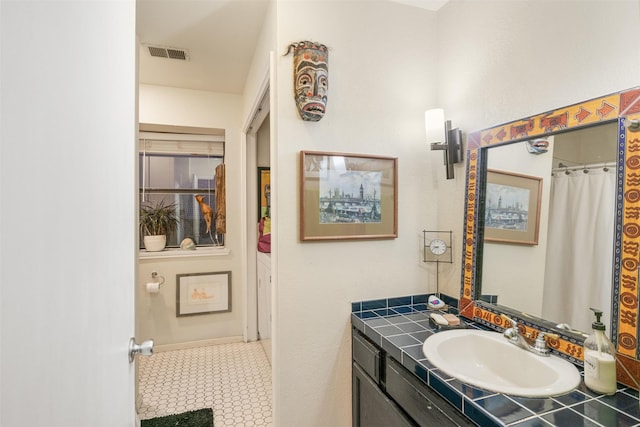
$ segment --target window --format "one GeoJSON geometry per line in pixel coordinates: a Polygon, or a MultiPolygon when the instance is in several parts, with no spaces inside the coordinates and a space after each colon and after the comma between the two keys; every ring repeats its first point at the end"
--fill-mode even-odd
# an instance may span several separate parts
{"type": "MultiPolygon", "coordinates": [[[[214,140],[221,138],[210,135],[164,134],[141,132],[139,143],[139,201],[141,206],[162,202],[166,205],[174,204],[179,222],[177,230],[167,237],[167,247],[179,247],[184,238],[191,238],[198,247],[224,246],[224,233],[216,232],[216,202],[225,203],[216,199],[216,168],[224,162],[224,142],[214,140]],[[209,232],[202,211],[201,202],[212,208],[214,214],[209,232]],[[203,197],[200,201],[196,199],[197,194],[203,197]]],[[[144,248],[141,235],[140,248],[144,248]]]]}

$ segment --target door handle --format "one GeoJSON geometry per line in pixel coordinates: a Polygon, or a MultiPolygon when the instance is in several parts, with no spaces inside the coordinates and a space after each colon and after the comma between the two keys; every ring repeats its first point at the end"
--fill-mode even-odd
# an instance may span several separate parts
{"type": "Polygon", "coordinates": [[[128,352],[129,358],[129,362],[133,363],[136,354],[147,356],[151,356],[153,353],[154,342],[152,339],[144,341],[140,344],[136,344],[135,338],[131,337],[129,343],[129,348],[128,352]]]}

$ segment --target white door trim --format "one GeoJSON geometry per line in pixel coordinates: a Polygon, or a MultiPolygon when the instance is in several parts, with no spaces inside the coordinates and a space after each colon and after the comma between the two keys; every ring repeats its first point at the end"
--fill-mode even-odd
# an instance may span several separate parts
{"type": "Polygon", "coordinates": [[[242,198],[243,202],[243,208],[242,217],[245,218],[242,233],[244,237],[241,241],[246,245],[242,251],[242,267],[246,277],[244,292],[246,297],[245,302],[243,324],[243,334],[246,341],[254,341],[258,339],[257,300],[257,271],[256,267],[257,259],[257,225],[256,214],[258,207],[256,195],[258,190],[257,185],[257,132],[265,118],[269,113],[270,104],[268,103],[270,78],[268,70],[261,84],[247,121],[242,129],[246,139],[241,154],[244,159],[245,170],[241,174],[245,181],[242,186],[243,192],[242,198]]]}

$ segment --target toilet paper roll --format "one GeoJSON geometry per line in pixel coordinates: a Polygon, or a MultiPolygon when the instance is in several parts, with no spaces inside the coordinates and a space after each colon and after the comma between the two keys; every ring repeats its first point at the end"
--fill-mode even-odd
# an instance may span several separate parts
{"type": "Polygon", "coordinates": [[[160,283],[156,282],[149,282],[147,283],[146,284],[146,288],[147,292],[152,293],[158,293],[160,288],[160,283]]]}

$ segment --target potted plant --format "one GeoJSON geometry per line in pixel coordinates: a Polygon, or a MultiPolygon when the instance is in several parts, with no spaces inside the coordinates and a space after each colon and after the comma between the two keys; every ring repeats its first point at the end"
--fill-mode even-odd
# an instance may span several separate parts
{"type": "Polygon", "coordinates": [[[140,229],[141,233],[144,237],[144,243],[146,251],[161,251],[165,248],[167,235],[174,231],[177,227],[179,220],[177,216],[175,204],[166,204],[161,200],[154,204],[146,204],[140,207],[140,229]]]}

